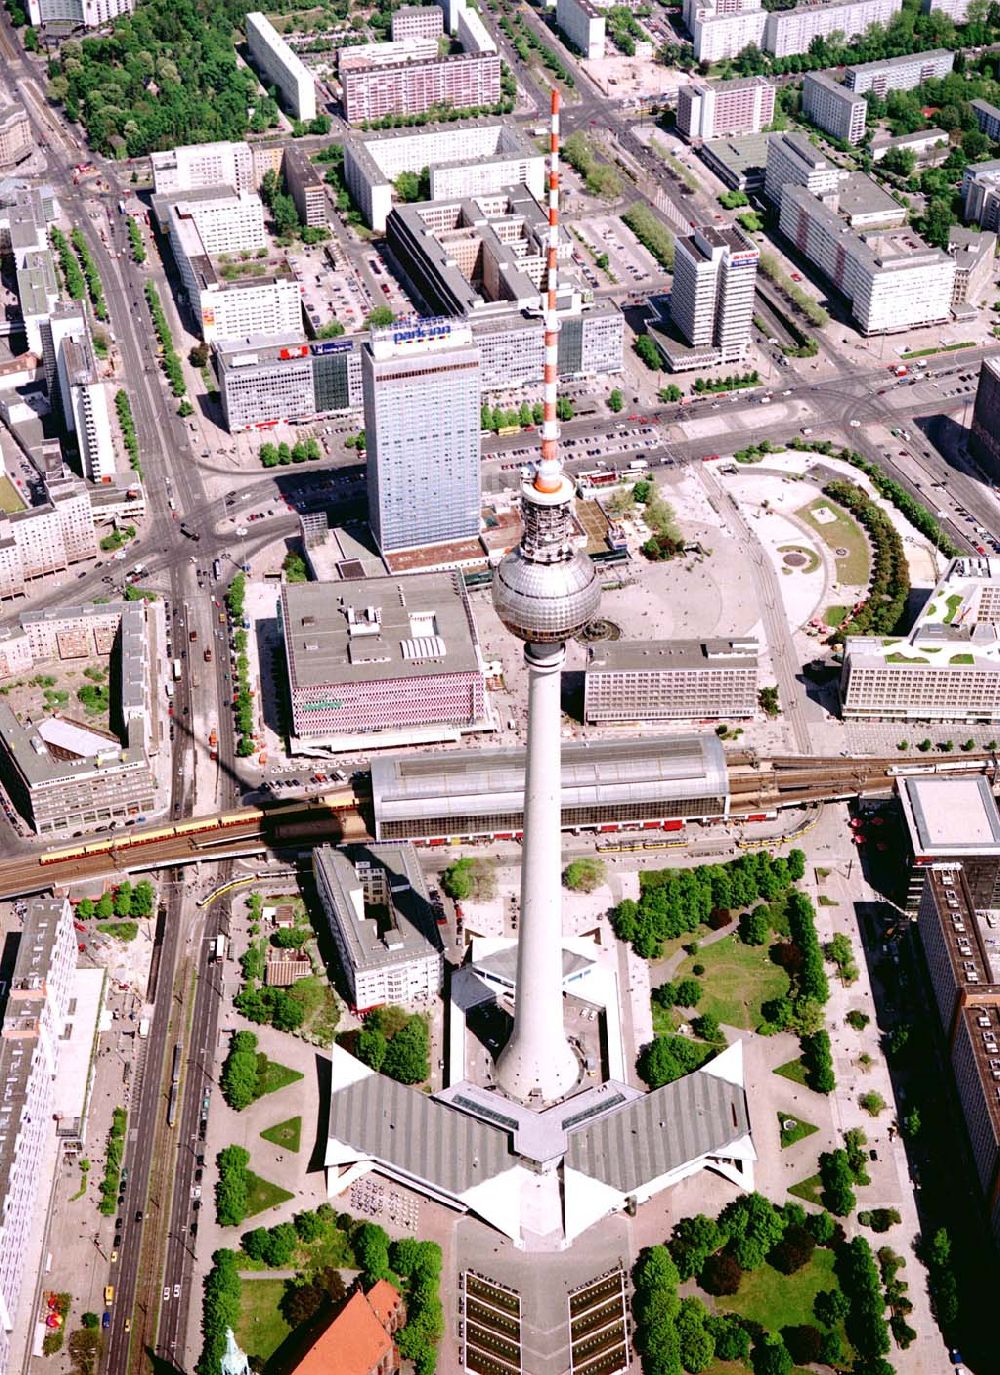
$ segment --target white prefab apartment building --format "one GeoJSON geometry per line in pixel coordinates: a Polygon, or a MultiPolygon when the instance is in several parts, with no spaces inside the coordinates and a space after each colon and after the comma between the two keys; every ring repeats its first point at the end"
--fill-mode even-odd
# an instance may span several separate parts
{"type": "Polygon", "coordinates": [[[76,961],[76,945],[69,902],[65,899],[30,899],[22,924],[0,931],[0,937],[18,941],[9,983],[0,990],[0,1084],[4,1085],[0,1105],[0,1373],[9,1368],[11,1334],[16,1326],[33,1327],[32,1303],[36,1270],[28,1271],[29,1263],[40,1260],[32,1243],[40,1191],[48,1184],[52,1174],[45,1169],[46,1148],[55,1129],[53,1119],[54,1083],[76,961]]]}
{"type": "Polygon", "coordinates": [[[843,717],[850,719],[866,719],[967,722],[1000,720],[1000,560],[973,555],[953,560],[930,598],[913,630],[906,638],[848,637],[840,687],[843,717]]]}
{"type": "Polygon", "coordinates": [[[135,0],[28,0],[28,10],[30,21],[33,26],[52,24],[64,24],[89,28],[97,28],[111,23],[114,19],[133,11],[135,0]]]}
{"type": "Polygon", "coordinates": [[[574,48],[589,60],[600,60],[605,56],[606,42],[606,18],[604,12],[589,0],[557,0],[556,11],[556,21],[559,29],[574,48]]]}
{"type": "Polygon", "coordinates": [[[214,188],[232,188],[236,193],[253,192],[255,181],[251,149],[246,142],[219,141],[214,143],[180,146],[173,149],[150,153],[150,162],[154,180],[154,194],[165,195],[214,188]]]}
{"type": "Polygon", "coordinates": [[[887,25],[902,8],[902,0],[841,0],[835,3],[798,5],[792,9],[768,13],[762,46],[764,50],[778,57],[806,53],[815,37],[828,37],[835,31],[848,38],[864,33],[872,24],[887,25]]]}
{"type": "Polygon", "coordinates": [[[734,135],[759,133],[774,119],[775,87],[763,75],[722,81],[692,81],[678,89],[677,128],[686,138],[708,140],[734,135]]]}
{"type": "Polygon", "coordinates": [[[736,56],[749,45],[762,46],[768,14],[761,8],[760,0],[753,0],[735,9],[725,8],[720,5],[716,8],[700,8],[695,11],[690,25],[695,55],[699,61],[713,62],[736,56]]]}
{"type": "Polygon", "coordinates": [[[854,232],[838,212],[836,195],[821,199],[800,186],[785,185],[781,194],[780,226],[782,234],[825,274],[850,303],[853,318],[864,335],[902,331],[950,319],[956,261],[946,253],[922,243],[910,229],[864,234],[854,232]]]}
{"type": "Polygon", "coordinates": [[[246,15],[246,31],[249,50],[254,63],[267,79],[276,86],[283,96],[289,110],[296,119],[310,121],[316,118],[317,112],[315,81],[307,67],[261,12],[251,12],[246,15]]]}
{"type": "Polygon", "coordinates": [[[911,89],[931,79],[941,79],[954,69],[954,52],[946,49],[937,49],[920,53],[849,66],[844,71],[844,84],[860,95],[871,91],[882,97],[890,90],[902,90],[911,89]]]}
{"type": "Polygon", "coordinates": [[[374,133],[351,132],[344,139],[344,177],[350,192],[370,227],[382,233],[393,205],[394,184],[400,173],[429,170],[431,201],[462,199],[494,193],[505,187],[525,184],[537,201],[543,198],[545,182],[545,157],[520,128],[493,118],[470,123],[448,124],[414,131],[407,129],[374,133]]]}
{"type": "Polygon", "coordinates": [[[716,639],[705,641],[611,641],[588,649],[585,677],[585,722],[592,725],[710,718],[728,719],[753,717],[757,710],[758,650],[757,641],[716,639]]]}
{"type": "Polygon", "coordinates": [[[414,848],[408,844],[376,844],[357,849],[339,850],[325,844],[313,850],[313,871],[317,889],[346,981],[352,1009],[359,1014],[388,1003],[411,1007],[425,1005],[442,989],[443,959],[423,874],[414,848]]]}
{"type": "Polygon", "coordinates": [[[859,144],[864,136],[867,117],[867,103],[863,96],[842,85],[826,73],[807,73],[803,82],[802,109],[805,116],[814,124],[841,141],[854,145],[859,144]]]}

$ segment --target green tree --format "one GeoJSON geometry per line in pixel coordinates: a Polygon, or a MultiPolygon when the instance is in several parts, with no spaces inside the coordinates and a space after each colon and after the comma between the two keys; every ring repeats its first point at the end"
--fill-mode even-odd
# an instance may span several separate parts
{"type": "Polygon", "coordinates": [[[598,858],[588,856],[572,861],[563,873],[563,884],[572,891],[592,893],[606,881],[606,864],[598,858]]]}
{"type": "Polygon", "coordinates": [[[728,1238],[729,1248],[742,1270],[758,1269],[766,1256],[781,1239],[786,1226],[781,1213],[760,1193],[751,1193],[733,1201],[722,1210],[718,1219],[720,1229],[728,1238]]]}
{"type": "Polygon", "coordinates": [[[614,388],[609,395],[607,401],[608,406],[611,411],[616,414],[621,412],[624,407],[624,398],[622,392],[619,388],[614,388]]]}
{"type": "Polygon", "coordinates": [[[684,1369],[692,1375],[697,1375],[711,1364],[715,1353],[715,1340],[707,1325],[707,1312],[704,1305],[697,1298],[687,1297],[682,1300],[676,1322],[676,1329],[680,1344],[681,1361],[684,1369]]]}
{"type": "Polygon", "coordinates": [[[669,1244],[670,1255],[676,1264],[680,1279],[685,1280],[698,1276],[706,1259],[723,1244],[724,1239],[715,1220],[701,1213],[681,1219],[674,1226],[669,1244]]]}
{"type": "Polygon", "coordinates": [[[114,914],[114,901],[111,892],[104,892],[98,901],[95,909],[95,913],[98,918],[102,920],[109,920],[114,914]]]}
{"type": "Polygon", "coordinates": [[[746,945],[761,946],[768,942],[770,931],[768,916],[758,908],[752,911],[740,913],[738,932],[740,941],[746,945]]]}
{"type": "Polygon", "coordinates": [[[698,980],[690,977],[685,977],[677,982],[674,987],[675,1005],[692,1008],[697,1006],[702,995],[702,987],[698,980]]]}
{"type": "Polygon", "coordinates": [[[258,1078],[257,1067],[257,1038],[252,1032],[238,1030],[232,1037],[229,1051],[220,1076],[220,1083],[223,1096],[228,1105],[238,1111],[246,1108],[256,1099],[258,1078]]]}
{"type": "Polygon", "coordinates": [[[791,1375],[793,1364],[791,1356],[782,1340],[773,1334],[764,1333],[755,1343],[752,1352],[752,1366],[754,1375],[791,1375]]]}
{"type": "Polygon", "coordinates": [[[648,368],[654,371],[660,371],[663,365],[659,350],[651,337],[647,334],[642,334],[636,338],[634,348],[637,355],[648,368]]]}
{"type": "Polygon", "coordinates": [[[388,1043],[386,1037],[380,1030],[366,1026],[361,1028],[357,1036],[355,1047],[355,1052],[358,1058],[371,1069],[378,1071],[382,1068],[386,1053],[388,1043]]]}
{"type": "Polygon", "coordinates": [[[429,1052],[429,1033],[427,1023],[423,1017],[415,1015],[389,1040],[382,1065],[383,1073],[403,1084],[417,1084],[428,1078],[430,1073],[429,1052]]]}
{"type": "Polygon", "coordinates": [[[237,1145],[230,1145],[218,1153],[216,1160],[218,1175],[215,1192],[216,1198],[217,1222],[222,1226],[237,1226],[245,1219],[248,1202],[247,1170],[250,1159],[249,1152],[237,1145]]]}
{"type": "Polygon", "coordinates": [[[353,1238],[353,1247],[357,1261],[367,1281],[372,1283],[389,1276],[389,1237],[382,1227],[372,1223],[363,1223],[358,1229],[353,1238]]]}
{"type": "Polygon", "coordinates": [[[856,1197],[853,1190],[855,1181],[846,1150],[838,1149],[831,1152],[823,1152],[819,1158],[819,1171],[822,1184],[822,1197],[824,1205],[829,1211],[839,1217],[847,1217],[856,1207],[856,1197]]]}
{"type": "Polygon", "coordinates": [[[367,315],[365,323],[368,328],[375,328],[386,327],[394,323],[396,317],[393,311],[387,305],[378,305],[367,315]]]}

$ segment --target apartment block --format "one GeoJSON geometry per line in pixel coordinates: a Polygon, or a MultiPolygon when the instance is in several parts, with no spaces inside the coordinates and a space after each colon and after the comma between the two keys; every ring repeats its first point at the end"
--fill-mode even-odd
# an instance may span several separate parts
{"type": "Polygon", "coordinates": [[[962,865],[943,865],[931,869],[919,906],[918,926],[956,1090],[965,1123],[981,1196],[994,1239],[1000,1242],[1000,973],[995,954],[996,942],[992,932],[997,918],[977,910],[962,865]]]}
{"type": "Polygon", "coordinates": [[[758,133],[774,119],[775,86],[762,76],[714,81],[692,81],[678,89],[677,123],[678,131],[691,140],[710,140],[733,135],[758,133]]]}
{"type": "Polygon", "coordinates": [[[806,74],[803,84],[802,107],[804,116],[818,127],[843,142],[854,145],[859,144],[864,137],[867,117],[867,103],[865,99],[823,72],[806,74]]]}
{"type": "Polygon", "coordinates": [[[317,112],[315,80],[309,70],[290,46],[275,29],[263,13],[251,12],[246,15],[246,30],[248,46],[253,63],[266,79],[264,84],[276,86],[281,94],[288,110],[297,120],[310,121],[316,118],[317,112]]]}
{"type": "Polygon", "coordinates": [[[9,1369],[11,1336],[16,1326],[26,1330],[33,1320],[32,1305],[41,1239],[36,1230],[36,1214],[45,1191],[52,1183],[52,1171],[47,1168],[46,1155],[53,1133],[54,1085],[76,963],[76,947],[70,903],[65,899],[29,899],[22,923],[0,928],[3,978],[0,982],[0,1082],[5,1087],[0,1104],[0,1373],[9,1369]],[[12,964],[7,958],[13,945],[12,964]]]}
{"type": "Polygon", "coordinates": [[[385,553],[478,538],[480,523],[480,358],[468,325],[445,320],[421,322],[411,328],[374,330],[361,358],[366,438],[369,518],[378,547],[385,553]]]}
{"type": "Polygon", "coordinates": [[[23,595],[26,583],[36,578],[63,571],[79,561],[97,558],[98,550],[89,493],[75,478],[49,484],[49,502],[8,515],[0,516],[0,599],[23,595]]]}
{"type": "Polygon", "coordinates": [[[651,331],[671,370],[678,371],[705,366],[708,359],[716,363],[740,363],[746,358],[750,343],[759,250],[742,229],[735,225],[726,227],[702,226],[676,241],[673,285],[670,301],[670,320],[680,340],[663,328],[651,331]]]}
{"type": "Polygon", "coordinates": [[[873,140],[870,146],[870,150],[873,162],[878,162],[891,150],[907,150],[913,153],[917,162],[934,163],[944,161],[948,154],[950,143],[948,132],[934,126],[894,137],[884,137],[878,142],[873,140]]]}
{"type": "Polygon", "coordinates": [[[556,11],[557,26],[570,45],[590,61],[604,59],[606,47],[606,18],[604,12],[589,0],[557,0],[556,11]]]}
{"type": "Polygon", "coordinates": [[[294,735],[302,739],[364,737],[374,743],[394,732],[398,744],[409,738],[442,738],[442,726],[455,735],[478,727],[485,719],[485,684],[474,620],[461,577],[453,573],[419,573],[400,578],[375,578],[332,584],[285,585],[279,613],[287,663],[294,735]]]}
{"type": "Polygon", "coordinates": [[[1000,231],[1000,159],[976,163],[966,167],[964,171],[961,190],[963,199],[963,217],[967,222],[976,224],[987,230],[1000,231]]]}
{"type": "Polygon", "coordinates": [[[89,334],[85,332],[76,338],[68,338],[63,342],[60,355],[60,385],[66,388],[72,422],[70,429],[76,434],[85,475],[93,482],[111,481],[117,467],[117,458],[112,437],[111,413],[113,384],[100,378],[89,334]]]}
{"type": "Polygon", "coordinates": [[[922,12],[927,13],[941,13],[946,15],[957,24],[967,23],[969,6],[972,0],[922,0],[922,12]]]}
{"type": "Polygon", "coordinates": [[[383,232],[393,205],[394,184],[400,173],[430,171],[430,201],[455,200],[495,193],[508,186],[525,185],[536,200],[542,200],[545,187],[545,158],[531,139],[517,125],[493,118],[475,122],[428,126],[418,131],[405,129],[371,133],[352,132],[344,138],[344,176],[352,196],[371,228],[383,232]]]}
{"type": "Polygon", "coordinates": [[[993,142],[1000,140],[1000,109],[985,100],[976,98],[969,102],[980,130],[993,142]]]}
{"type": "Polygon", "coordinates": [[[1000,360],[993,358],[984,358],[981,364],[968,443],[970,451],[995,481],[1000,480],[1000,360]]]}
{"type": "Polygon", "coordinates": [[[251,149],[246,142],[222,142],[180,146],[170,150],[150,153],[150,161],[154,182],[154,193],[158,195],[173,195],[185,192],[227,187],[240,194],[253,192],[256,187],[251,149]]]}
{"type": "Polygon", "coordinates": [[[346,981],[351,1008],[360,1014],[387,1003],[411,1007],[425,1006],[440,992],[443,978],[443,957],[423,873],[412,844],[375,844],[363,848],[336,849],[324,844],[313,850],[313,872],[317,890],[346,981]]]}
{"type": "Polygon", "coordinates": [[[328,224],[328,206],[327,189],[320,171],[303,148],[293,145],[286,147],[283,163],[283,171],[288,191],[294,202],[301,221],[307,226],[324,227],[328,224]]]}
{"type": "Polygon", "coordinates": [[[780,209],[783,189],[787,186],[802,186],[815,196],[825,196],[840,189],[849,174],[818,150],[805,135],[795,132],[784,132],[772,136],[768,143],[764,188],[766,196],[780,209]]]}
{"type": "Polygon", "coordinates": [[[380,65],[363,62],[363,49],[359,49],[357,58],[347,67],[341,61],[340,78],[346,120],[350,123],[378,120],[387,116],[421,114],[440,106],[464,109],[495,106],[500,101],[500,58],[496,52],[465,52],[452,56],[380,65]]]}
{"type": "Polygon", "coordinates": [[[714,62],[737,56],[745,48],[751,45],[762,47],[768,14],[757,3],[734,12],[728,12],[722,8],[694,10],[691,28],[695,58],[703,62],[714,62]]]}
{"type": "MultiPolygon", "coordinates": [[[[1000,622],[1000,564],[981,555],[953,559],[907,638],[848,637],[841,680],[842,714],[848,719],[972,722],[1000,720],[1000,646],[995,629],[1000,622]]],[[[995,367],[988,375],[996,382],[995,367]]]]}
{"type": "Polygon", "coordinates": [[[585,722],[594,725],[688,719],[732,719],[753,717],[757,710],[758,648],[756,641],[718,639],[705,641],[627,641],[609,642],[588,648],[585,678],[585,722]]]}
{"type": "Polygon", "coordinates": [[[811,261],[850,302],[853,319],[862,335],[897,332],[949,320],[956,265],[948,254],[923,244],[910,230],[881,233],[851,233],[846,216],[840,214],[836,195],[820,199],[801,186],[785,185],[781,197],[780,227],[783,234],[811,261]]]}
{"type": "Polygon", "coordinates": [[[954,54],[950,49],[936,49],[920,53],[848,66],[844,73],[844,84],[858,94],[864,94],[870,91],[883,98],[891,89],[905,90],[911,89],[931,79],[941,79],[953,70],[954,54]]]}
{"type": "Polygon", "coordinates": [[[789,10],[768,13],[763,42],[763,49],[777,57],[806,53],[815,37],[827,37],[836,32],[849,39],[865,32],[873,24],[885,26],[902,10],[902,0],[833,0],[832,3],[798,5],[789,10]]]}
{"type": "Polygon", "coordinates": [[[443,23],[444,17],[442,9],[435,5],[424,6],[402,5],[392,13],[391,35],[394,42],[412,38],[422,38],[439,39],[443,34],[443,23]]]}
{"type": "Polygon", "coordinates": [[[953,308],[962,306],[975,307],[981,305],[986,294],[991,290],[993,282],[993,271],[997,249],[997,235],[991,232],[976,231],[953,225],[949,231],[948,254],[954,258],[956,265],[952,299],[953,308]]]}
{"type": "Polygon", "coordinates": [[[28,14],[32,26],[63,25],[90,29],[110,25],[117,17],[133,12],[135,0],[28,0],[28,14]]]}
{"type": "Polygon", "coordinates": [[[25,159],[34,148],[34,137],[24,107],[19,105],[0,105],[0,169],[9,169],[25,159]]]}

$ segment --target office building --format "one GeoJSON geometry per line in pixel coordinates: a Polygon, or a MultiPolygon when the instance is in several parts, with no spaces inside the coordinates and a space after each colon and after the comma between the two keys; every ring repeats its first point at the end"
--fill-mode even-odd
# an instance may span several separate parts
{"type": "Polygon", "coordinates": [[[478,538],[480,519],[480,358],[468,327],[449,320],[427,320],[410,326],[374,330],[361,358],[366,437],[369,518],[376,541],[384,554],[478,538]]]}
{"type": "Polygon", "coordinates": [[[409,845],[377,845],[339,850],[324,844],[313,850],[313,872],[317,890],[339,958],[352,1010],[361,1014],[384,1004],[411,1006],[426,1004],[440,992],[443,976],[443,955],[424,878],[415,850],[409,845]]]}
{"type": "Polygon", "coordinates": [[[858,94],[864,94],[870,91],[882,98],[892,89],[904,90],[911,89],[931,79],[941,79],[952,71],[954,63],[954,52],[948,49],[937,49],[924,52],[849,66],[844,71],[844,84],[858,94]]]}
{"type": "Polygon", "coordinates": [[[690,140],[711,140],[727,136],[758,133],[774,119],[775,87],[763,76],[713,81],[691,81],[678,89],[677,130],[690,140]]]}
{"type": "Polygon", "coordinates": [[[340,62],[340,79],[345,116],[349,123],[378,120],[388,116],[421,114],[441,106],[450,106],[456,109],[491,108],[500,101],[500,57],[495,51],[464,52],[442,58],[432,57],[383,65],[365,60],[363,48],[350,49],[351,57],[340,62]]]}
{"type": "Polygon", "coordinates": [[[764,187],[766,196],[780,209],[783,189],[787,186],[801,186],[816,196],[824,197],[840,188],[850,174],[833,162],[813,145],[805,135],[797,132],[782,132],[771,136],[768,144],[764,187]]]}
{"type": "Polygon", "coordinates": [[[969,103],[980,130],[993,142],[1000,140],[1000,109],[985,100],[976,98],[970,101],[969,103]]]}
{"type": "Polygon", "coordinates": [[[9,169],[25,159],[35,147],[34,139],[25,108],[19,105],[0,105],[0,168],[9,169]]]}
{"type": "MultiPolygon", "coordinates": [[[[405,1312],[399,1292],[385,1280],[379,1280],[367,1293],[358,1288],[325,1329],[312,1339],[298,1361],[290,1367],[288,1375],[378,1375],[394,1375],[399,1367],[399,1355],[392,1338],[404,1321],[405,1312]]],[[[422,14],[428,11],[413,8],[413,12],[422,14]]]]}
{"type": "Polygon", "coordinates": [[[695,57],[701,62],[714,62],[735,57],[748,46],[762,47],[768,15],[760,6],[759,0],[738,10],[699,8],[694,12],[691,28],[695,57]]]}
{"type": "Polygon", "coordinates": [[[1000,565],[997,560],[975,555],[952,560],[908,637],[848,636],[841,680],[842,714],[849,719],[973,722],[1000,720],[1000,565]]]}
{"type": "Polygon", "coordinates": [[[994,481],[1000,481],[1000,360],[993,358],[984,358],[981,363],[968,444],[970,452],[983,466],[994,481]]]}
{"type": "Polygon", "coordinates": [[[867,103],[865,99],[823,72],[806,74],[803,84],[802,99],[802,112],[807,120],[844,143],[855,145],[860,143],[864,137],[867,117],[867,103]]]}
{"type": "Polygon", "coordinates": [[[153,152],[149,155],[155,195],[177,195],[186,192],[228,187],[238,194],[250,193],[256,189],[251,149],[246,142],[220,142],[181,146],[170,150],[153,152]]]}
{"type": "Polygon", "coordinates": [[[996,914],[977,910],[962,863],[932,867],[921,898],[917,922],[957,1095],[960,1103],[986,1217],[995,1241],[1000,1242],[1000,964],[995,934],[996,914]]]}
{"type": "Polygon", "coordinates": [[[956,264],[952,300],[953,309],[964,306],[971,308],[980,306],[993,284],[993,270],[997,247],[997,235],[991,232],[975,231],[958,226],[952,226],[949,231],[948,254],[954,258],[956,264]]]}
{"type": "Polygon", "coordinates": [[[283,172],[288,191],[294,202],[300,219],[303,224],[314,227],[325,227],[328,222],[328,205],[327,190],[321,172],[311,160],[306,150],[293,144],[286,147],[283,163],[283,172]]]}
{"type": "Polygon", "coordinates": [[[399,578],[375,578],[284,586],[279,611],[287,665],[294,735],[305,742],[345,736],[363,738],[375,744],[458,738],[461,732],[481,728],[486,718],[485,682],[475,625],[461,576],[453,573],[421,573],[399,578]]]}
{"type": "Polygon", "coordinates": [[[698,148],[698,156],[720,179],[728,188],[748,192],[762,189],[764,185],[769,146],[772,140],[779,136],[775,133],[760,134],[718,138],[711,142],[702,142],[698,148]]]}
{"type": "MultiPolygon", "coordinates": [[[[841,213],[837,194],[820,199],[801,186],[785,185],[781,198],[780,228],[785,237],[828,278],[850,303],[852,317],[863,335],[904,331],[949,320],[956,267],[954,258],[918,239],[912,230],[899,228],[889,232],[850,232],[851,216],[841,213]]],[[[882,213],[876,206],[871,213],[876,220],[882,213]]]]}
{"type": "Polygon", "coordinates": [[[917,911],[930,870],[937,865],[962,866],[976,909],[1000,908],[1000,814],[988,779],[983,774],[947,777],[916,776],[897,779],[898,798],[908,841],[909,878],[906,905],[909,911],[917,911]]]}
{"type": "Polygon", "coordinates": [[[210,188],[189,198],[184,195],[162,202],[167,214],[167,225],[172,244],[177,245],[185,257],[231,255],[246,251],[254,252],[268,245],[264,225],[263,203],[256,192],[234,192],[227,187],[210,188]]]}
{"type": "Polygon", "coordinates": [[[215,365],[227,429],[232,433],[281,421],[298,421],[360,408],[363,402],[361,379],[361,346],[358,340],[305,341],[300,333],[219,341],[214,346],[215,365]]]}
{"type": "Polygon", "coordinates": [[[133,11],[135,0],[28,0],[28,14],[30,22],[34,27],[56,26],[81,27],[89,29],[102,27],[110,24],[116,19],[133,11]]]}
{"type": "Polygon", "coordinates": [[[144,816],[156,810],[156,784],[149,757],[158,751],[160,734],[158,695],[152,691],[152,666],[162,659],[160,614],[152,604],[137,602],[87,605],[20,615],[19,622],[35,666],[52,659],[74,659],[94,654],[110,658],[116,669],[112,679],[112,731],[100,730],[58,714],[22,723],[4,700],[0,704],[0,774],[12,803],[39,835],[54,835],[144,816]]]}
{"type": "Polygon", "coordinates": [[[370,227],[382,233],[393,205],[394,183],[402,172],[422,173],[427,168],[430,181],[430,202],[456,200],[496,193],[505,187],[525,184],[536,201],[544,196],[544,157],[524,131],[516,125],[492,118],[477,121],[426,127],[418,131],[406,129],[366,133],[354,131],[344,137],[344,177],[352,197],[370,227]]]}
{"type": "Polygon", "coordinates": [[[22,924],[11,921],[6,930],[0,925],[0,1084],[4,1085],[0,1105],[0,1373],[9,1370],[12,1331],[33,1329],[36,1317],[31,1311],[35,1283],[42,1260],[36,1214],[53,1177],[54,1161],[47,1158],[54,1132],[54,1084],[70,1001],[77,952],[70,903],[65,899],[29,899],[22,924]]]}
{"type": "Polygon", "coordinates": [[[27,581],[65,570],[75,563],[97,557],[98,550],[90,499],[86,488],[75,478],[48,483],[49,501],[8,515],[0,515],[0,600],[24,594],[27,581]]]}
{"type": "Polygon", "coordinates": [[[442,9],[436,5],[421,6],[404,4],[392,12],[391,27],[392,41],[396,42],[414,38],[428,38],[436,40],[443,35],[443,23],[444,17],[442,9]]]}
{"type": "Polygon", "coordinates": [[[848,39],[866,32],[872,24],[887,26],[902,9],[902,0],[832,0],[832,3],[798,5],[791,9],[768,13],[762,46],[765,51],[779,58],[808,52],[810,45],[816,37],[828,37],[835,32],[848,39]]]}
{"type": "Polygon", "coordinates": [[[735,225],[726,227],[702,226],[676,240],[673,283],[670,301],[670,321],[680,339],[665,328],[653,328],[650,332],[672,372],[719,364],[744,362],[750,345],[759,250],[742,229],[735,225]]]}
{"type": "Polygon", "coordinates": [[[556,11],[556,22],[560,31],[571,46],[588,60],[604,59],[606,47],[606,14],[589,0],[557,0],[556,11]]]}
{"type": "Polygon", "coordinates": [[[964,169],[961,191],[963,199],[963,218],[968,223],[975,223],[984,229],[996,232],[1000,229],[1000,159],[971,164],[964,169]]]}
{"type": "Polygon", "coordinates": [[[263,76],[265,86],[275,85],[282,96],[288,112],[296,119],[309,122],[317,117],[315,81],[308,69],[286,41],[274,28],[265,15],[257,11],[246,14],[246,30],[249,52],[254,65],[263,76]]]}
{"type": "Polygon", "coordinates": [[[756,641],[719,639],[704,641],[611,641],[587,648],[584,719],[590,725],[651,722],[680,719],[692,720],[750,718],[757,713],[758,647],[756,641]]]}

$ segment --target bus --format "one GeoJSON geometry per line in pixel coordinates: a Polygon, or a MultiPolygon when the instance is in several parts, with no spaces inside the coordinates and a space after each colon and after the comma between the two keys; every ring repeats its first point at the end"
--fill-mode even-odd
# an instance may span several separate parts
{"type": "Polygon", "coordinates": [[[172,675],[174,681],[180,681],[182,669],[180,658],[174,658],[172,664],[172,675]]]}

